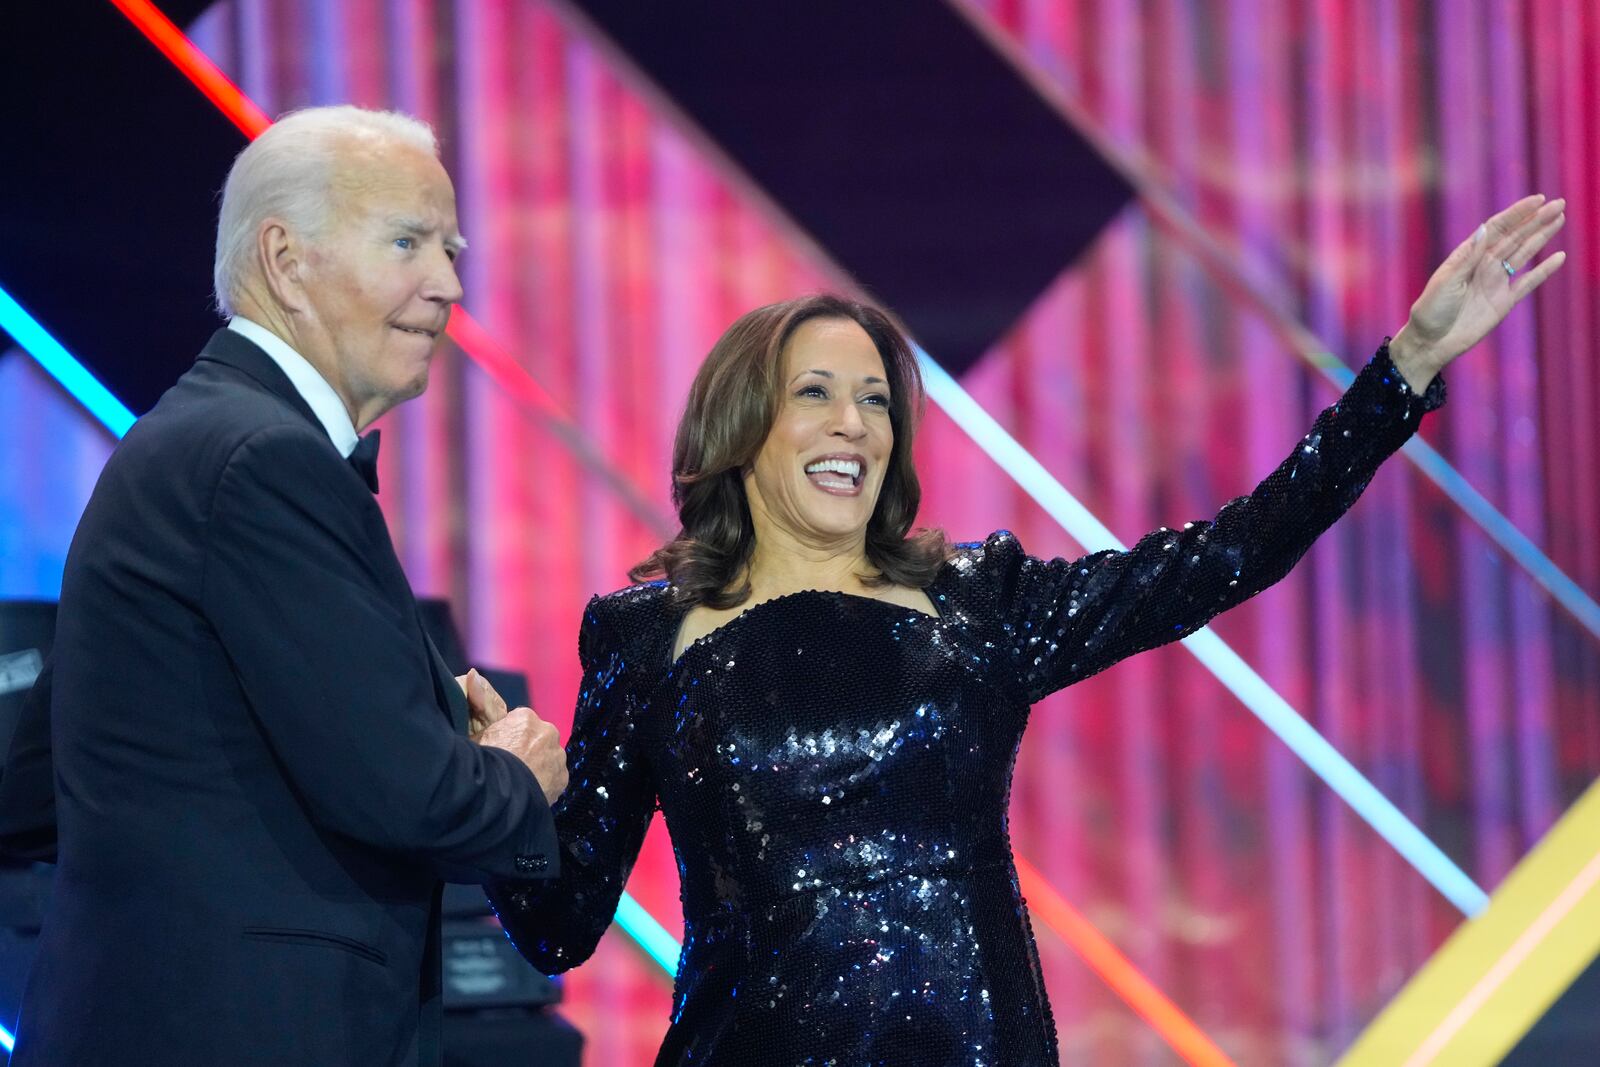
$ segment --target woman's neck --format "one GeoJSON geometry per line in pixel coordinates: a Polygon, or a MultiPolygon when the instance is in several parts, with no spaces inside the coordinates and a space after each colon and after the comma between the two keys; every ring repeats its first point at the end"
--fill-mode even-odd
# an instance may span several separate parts
{"type": "Polygon", "coordinates": [[[762,600],[805,589],[817,589],[859,593],[867,589],[860,578],[877,572],[866,558],[864,538],[829,545],[805,543],[776,531],[769,531],[766,536],[759,535],[744,576],[749,581],[753,599],[762,600]]]}

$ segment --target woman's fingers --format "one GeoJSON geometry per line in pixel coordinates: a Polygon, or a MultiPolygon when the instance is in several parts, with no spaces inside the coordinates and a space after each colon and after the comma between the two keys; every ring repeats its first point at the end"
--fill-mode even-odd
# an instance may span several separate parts
{"type": "Polygon", "coordinates": [[[1512,281],[1512,289],[1515,299],[1519,301],[1542,284],[1564,264],[1567,253],[1563,250],[1555,253],[1527,272],[1518,274],[1512,281]]]}
{"type": "Polygon", "coordinates": [[[1520,271],[1530,263],[1549,241],[1565,224],[1564,210],[1559,210],[1548,218],[1541,218],[1536,226],[1527,229],[1522,233],[1519,242],[1501,256],[1514,268],[1520,271]]]}
{"type": "Polygon", "coordinates": [[[1535,194],[1521,199],[1510,205],[1493,216],[1484,224],[1486,235],[1483,243],[1486,248],[1492,251],[1537,214],[1546,203],[1544,194],[1535,194]]]}
{"type": "MultiPolygon", "coordinates": [[[[1521,198],[1487,220],[1465,240],[1453,250],[1436,271],[1429,284],[1445,283],[1465,287],[1483,263],[1498,263],[1503,257],[1502,250],[1515,247],[1525,227],[1535,223],[1546,202],[1542,193],[1521,198]]],[[[1551,214],[1559,214],[1559,209],[1551,214]]]]}
{"type": "Polygon", "coordinates": [[[1565,205],[1564,198],[1542,204],[1534,211],[1523,216],[1513,225],[1504,230],[1499,237],[1486,243],[1487,253],[1494,260],[1509,259],[1516,248],[1549,222],[1563,213],[1565,205]]]}

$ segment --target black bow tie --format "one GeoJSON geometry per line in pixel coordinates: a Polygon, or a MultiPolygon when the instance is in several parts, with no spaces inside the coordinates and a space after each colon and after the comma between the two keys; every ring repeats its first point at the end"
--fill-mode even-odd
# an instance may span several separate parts
{"type": "Polygon", "coordinates": [[[350,464],[362,478],[373,493],[377,494],[379,490],[377,461],[380,441],[380,431],[375,429],[359,439],[349,458],[350,464]]]}

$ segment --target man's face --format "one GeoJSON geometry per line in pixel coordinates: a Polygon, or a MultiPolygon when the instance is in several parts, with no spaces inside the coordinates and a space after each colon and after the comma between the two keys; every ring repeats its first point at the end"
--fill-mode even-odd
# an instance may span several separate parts
{"type": "Polygon", "coordinates": [[[399,143],[374,144],[353,143],[334,178],[328,225],[307,247],[303,289],[307,307],[302,354],[317,366],[349,407],[358,431],[398,404],[421,394],[426,387],[430,362],[453,305],[463,296],[453,263],[462,242],[458,231],[452,182],[436,158],[419,148],[399,143]]]}

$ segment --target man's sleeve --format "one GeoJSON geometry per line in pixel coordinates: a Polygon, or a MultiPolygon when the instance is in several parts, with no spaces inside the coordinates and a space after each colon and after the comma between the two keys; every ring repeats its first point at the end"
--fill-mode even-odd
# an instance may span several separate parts
{"type": "Polygon", "coordinates": [[[463,882],[555,872],[555,830],[542,792],[530,771],[510,753],[473,744],[455,732],[437,704],[415,608],[383,593],[403,581],[373,501],[352,492],[348,472],[320,439],[287,425],[257,433],[236,450],[220,479],[208,523],[202,609],[215,628],[259,727],[320,826],[377,847],[432,863],[443,877],[463,882]]]}
{"type": "Polygon", "coordinates": [[[15,861],[56,862],[56,814],[49,714],[53,677],[53,662],[47,661],[26,697],[0,773],[0,858],[15,861]]]}

